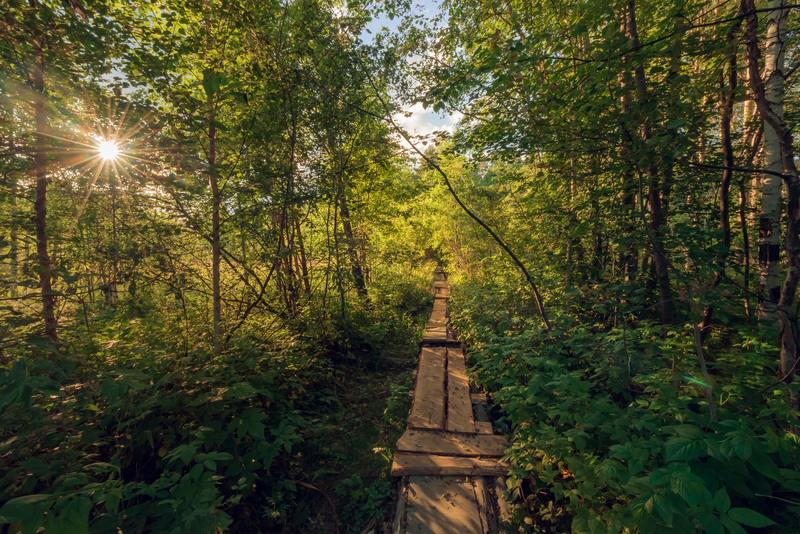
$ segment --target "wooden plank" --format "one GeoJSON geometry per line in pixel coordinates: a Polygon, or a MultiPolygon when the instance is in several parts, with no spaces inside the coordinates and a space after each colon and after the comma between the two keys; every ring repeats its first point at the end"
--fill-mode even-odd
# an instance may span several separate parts
{"type": "Polygon", "coordinates": [[[406,534],[483,534],[478,508],[472,483],[462,477],[409,477],[406,534]]]}
{"type": "Polygon", "coordinates": [[[447,341],[447,331],[446,327],[431,327],[426,329],[425,334],[421,342],[443,342],[447,341]]]}
{"type": "Polygon", "coordinates": [[[406,476],[429,475],[449,476],[458,475],[483,476],[504,476],[508,474],[508,464],[496,459],[487,459],[472,457],[459,457],[409,453],[403,452],[396,452],[394,456],[391,471],[391,476],[406,476]]]}
{"type": "Polygon", "coordinates": [[[486,405],[487,403],[487,398],[485,393],[472,393],[471,396],[471,400],[472,404],[479,405],[486,405]]]}
{"type": "Polygon", "coordinates": [[[456,434],[439,431],[407,429],[398,441],[397,450],[403,452],[425,453],[442,455],[459,456],[500,457],[504,454],[505,437],[497,435],[469,434],[456,434]]]}
{"type": "Polygon", "coordinates": [[[461,349],[447,348],[447,372],[448,376],[447,385],[447,419],[446,430],[450,432],[475,433],[476,429],[471,402],[463,352],[461,349]]]}
{"type": "Polygon", "coordinates": [[[446,349],[425,347],[421,350],[419,368],[416,384],[414,401],[411,412],[408,418],[408,428],[439,429],[443,428],[445,417],[445,404],[444,400],[445,386],[445,365],[446,349]]]}
{"type": "Polygon", "coordinates": [[[398,492],[397,506],[393,523],[392,532],[394,534],[401,534],[405,533],[406,521],[407,487],[407,481],[404,477],[400,482],[398,492]]]}
{"type": "Polygon", "coordinates": [[[511,512],[509,504],[505,497],[506,483],[506,477],[497,477],[495,480],[495,493],[497,501],[499,514],[498,518],[500,523],[510,521],[511,517],[511,512]]]}
{"type": "Polygon", "coordinates": [[[498,531],[497,518],[492,501],[491,494],[489,486],[483,477],[472,478],[478,506],[479,515],[481,519],[483,531],[488,534],[496,534],[498,531]]]}
{"type": "Polygon", "coordinates": [[[475,424],[476,430],[478,434],[482,434],[493,435],[494,433],[492,423],[488,422],[482,422],[476,421],[475,424]]]}
{"type": "Polygon", "coordinates": [[[449,287],[448,283],[445,281],[435,281],[434,286],[436,288],[444,288],[449,287]]]}

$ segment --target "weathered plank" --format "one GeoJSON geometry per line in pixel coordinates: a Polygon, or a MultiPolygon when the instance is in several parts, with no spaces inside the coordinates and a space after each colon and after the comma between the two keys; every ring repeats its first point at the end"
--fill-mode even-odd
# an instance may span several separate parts
{"type": "Polygon", "coordinates": [[[445,365],[446,349],[438,348],[424,347],[421,351],[415,390],[415,395],[411,413],[408,418],[408,428],[439,429],[443,428],[445,417],[444,389],[445,385],[445,365]]]}
{"type": "Polygon", "coordinates": [[[495,480],[495,493],[497,501],[499,514],[499,522],[502,523],[511,519],[511,511],[510,506],[505,496],[506,486],[506,477],[497,477],[495,480]]]}
{"type": "Polygon", "coordinates": [[[493,534],[498,532],[497,517],[492,502],[492,498],[489,486],[483,477],[477,477],[472,479],[477,500],[479,515],[481,519],[483,531],[488,534],[493,534]]]}
{"type": "Polygon", "coordinates": [[[441,299],[435,299],[434,306],[429,321],[444,323],[448,322],[447,313],[447,302],[441,299]]]}
{"type": "Polygon", "coordinates": [[[422,340],[423,343],[433,343],[444,342],[448,341],[447,336],[447,329],[444,325],[440,327],[426,327],[425,334],[422,340]]]}
{"type": "Polygon", "coordinates": [[[504,436],[477,434],[457,434],[438,431],[407,429],[398,441],[397,450],[403,452],[410,452],[457,456],[499,457],[504,455],[503,448],[506,442],[504,436]]]}
{"type": "Polygon", "coordinates": [[[473,487],[471,482],[462,477],[409,477],[406,533],[411,534],[484,534],[473,487]]]}
{"type": "Polygon", "coordinates": [[[397,507],[395,513],[395,518],[393,522],[392,534],[404,534],[406,525],[406,511],[408,488],[407,479],[401,479],[398,490],[397,507]]]}
{"type": "Polygon", "coordinates": [[[463,352],[460,348],[447,348],[447,372],[448,376],[447,387],[448,400],[447,405],[447,419],[446,430],[450,432],[475,433],[476,429],[473,414],[463,352]]]}
{"type": "Polygon", "coordinates": [[[472,457],[459,457],[409,453],[403,452],[396,452],[394,456],[391,471],[391,476],[442,475],[448,476],[457,475],[484,476],[504,476],[508,474],[508,464],[496,459],[488,459],[472,457]]]}
{"type": "Polygon", "coordinates": [[[492,424],[493,423],[487,422],[476,421],[475,424],[476,432],[479,434],[486,434],[490,435],[494,434],[492,424]]]}

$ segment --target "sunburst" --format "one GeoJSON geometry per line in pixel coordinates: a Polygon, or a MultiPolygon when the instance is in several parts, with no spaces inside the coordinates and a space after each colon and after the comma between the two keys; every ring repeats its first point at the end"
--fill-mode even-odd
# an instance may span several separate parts
{"type": "Polygon", "coordinates": [[[120,155],[120,146],[113,140],[101,139],[97,146],[97,152],[104,162],[114,162],[120,155]]]}
{"type": "MultiPolygon", "coordinates": [[[[148,112],[132,126],[126,128],[125,123],[128,117],[131,104],[128,103],[115,125],[112,121],[114,103],[110,103],[106,120],[102,121],[87,98],[87,104],[91,119],[81,121],[80,135],[85,136],[86,142],[53,136],[60,140],[69,142],[74,145],[69,151],[71,155],[62,162],[62,166],[69,166],[80,174],[92,174],[88,189],[65,237],[69,239],[75,230],[101,175],[105,175],[110,182],[112,176],[118,185],[123,183],[122,177],[132,180],[131,174],[153,175],[145,168],[140,168],[139,164],[151,168],[160,164],[143,156],[149,155],[150,150],[148,146],[156,132],[139,136],[147,126],[152,113],[148,112]]],[[[141,238],[124,186],[120,191],[137,235],[141,238]]]]}

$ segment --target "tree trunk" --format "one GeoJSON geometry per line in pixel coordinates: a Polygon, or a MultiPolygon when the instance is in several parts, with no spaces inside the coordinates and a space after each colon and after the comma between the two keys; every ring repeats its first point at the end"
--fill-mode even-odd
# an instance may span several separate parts
{"type": "MultiPolygon", "coordinates": [[[[772,174],[765,173],[763,177],[761,214],[759,224],[759,258],[760,272],[759,295],[759,317],[770,324],[777,323],[777,304],[780,298],[780,236],[781,178],[772,174]]],[[[770,0],[769,5],[768,21],[766,40],[765,67],[765,97],[775,114],[782,119],[783,115],[783,39],[780,20],[785,26],[785,15],[782,10],[777,10],[782,4],[782,0],[770,0]]],[[[764,166],[767,171],[778,172],[782,170],[780,141],[779,135],[766,120],[764,126],[764,166]]]]}
{"type": "Polygon", "coordinates": [[[339,205],[342,222],[342,226],[346,241],[353,279],[358,293],[361,298],[367,299],[367,291],[362,266],[359,260],[357,245],[352,229],[349,210],[345,196],[342,194],[339,199],[339,205]]]}
{"type": "MultiPolygon", "coordinates": [[[[209,129],[208,133],[209,137],[208,162],[209,166],[209,183],[212,194],[212,287],[213,325],[213,349],[215,354],[220,354],[222,350],[221,341],[221,300],[220,277],[221,250],[220,241],[220,195],[218,173],[216,166],[217,152],[217,129],[215,125],[215,110],[213,98],[213,94],[209,91],[207,98],[209,129]]],[[[211,15],[209,11],[206,15],[206,47],[208,52],[212,50],[211,31],[211,15]]],[[[204,7],[209,10],[209,4],[207,0],[204,7]]]]}
{"type": "MultiPolygon", "coordinates": [[[[750,13],[747,18],[748,62],[751,88],[758,111],[765,122],[765,146],[767,130],[771,129],[778,139],[783,180],[787,190],[787,221],[785,246],[788,262],[788,271],[777,304],[777,312],[781,344],[780,367],[781,379],[789,384],[793,381],[795,373],[795,363],[798,357],[796,340],[797,332],[797,319],[794,308],[797,287],[800,282],[800,183],[794,160],[793,136],[783,117],[783,62],[783,44],[785,37],[785,22],[788,12],[784,7],[783,0],[773,0],[768,4],[773,10],[769,12],[766,72],[769,76],[766,87],[761,78],[758,60],[759,54],[757,35],[758,21],[752,0],[742,0],[742,11],[750,13]]],[[[800,407],[800,398],[790,387],[789,394],[791,407],[796,417],[800,407]]],[[[793,421],[792,431],[797,433],[797,428],[793,421]]]]}
{"type": "Polygon", "coordinates": [[[45,108],[44,79],[45,63],[42,42],[41,38],[34,38],[34,45],[35,64],[33,70],[33,85],[35,124],[36,129],[35,140],[35,152],[33,157],[34,171],[36,180],[33,223],[35,227],[37,244],[37,257],[39,268],[39,287],[41,288],[42,312],[44,323],[45,335],[54,341],[58,339],[55,312],[55,297],[52,292],[51,277],[52,266],[48,251],[48,238],[46,229],[47,211],[47,188],[48,182],[47,171],[46,138],[45,134],[48,128],[48,122],[45,108]]]}
{"type": "MultiPolygon", "coordinates": [[[[654,163],[648,161],[647,165],[648,189],[648,199],[650,219],[650,228],[657,284],[660,292],[661,323],[665,325],[672,324],[674,320],[675,310],[664,243],[663,234],[661,228],[666,221],[662,208],[662,191],[658,172],[654,163]]],[[[640,47],[635,13],[636,11],[635,0],[629,0],[626,21],[626,29],[633,51],[638,51],[640,47]]],[[[643,66],[639,65],[634,71],[637,99],[641,107],[648,99],[648,90],[643,66]]],[[[644,143],[651,138],[649,117],[643,117],[641,129],[641,138],[644,143]]]]}
{"type": "Polygon", "coordinates": [[[300,259],[300,266],[302,274],[304,288],[306,297],[309,298],[311,294],[310,276],[309,274],[308,265],[300,222],[296,217],[294,221],[295,225],[300,259]]]}
{"type": "MultiPolygon", "coordinates": [[[[721,249],[717,254],[715,277],[712,288],[718,287],[724,279],[726,263],[728,257],[731,244],[730,205],[730,190],[735,162],[731,134],[731,121],[738,78],[735,33],[740,25],[738,22],[728,33],[728,77],[727,90],[720,107],[720,120],[719,127],[724,163],[720,185],[720,194],[719,228],[722,234],[721,249]]],[[[710,332],[713,316],[713,306],[709,305],[705,311],[700,329],[699,343],[701,347],[710,332]]],[[[725,85],[724,71],[719,74],[720,89],[724,89],[725,85]]]]}

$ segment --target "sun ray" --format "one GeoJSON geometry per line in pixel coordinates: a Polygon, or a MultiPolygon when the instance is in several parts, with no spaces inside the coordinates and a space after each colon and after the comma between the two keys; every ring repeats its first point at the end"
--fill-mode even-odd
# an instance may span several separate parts
{"type": "Polygon", "coordinates": [[[75,139],[63,137],[51,134],[35,131],[32,133],[39,135],[62,141],[69,143],[72,143],[76,145],[82,146],[89,149],[93,149],[97,148],[93,145],[79,141],[75,139]]]}
{"type": "MultiPolygon", "coordinates": [[[[123,200],[130,216],[136,234],[139,239],[142,254],[146,257],[147,256],[144,244],[144,240],[141,234],[132,209],[127,197],[127,194],[124,187],[119,189],[122,194],[123,200]]],[[[118,166],[116,162],[112,161],[111,166],[120,185],[122,182],[118,169],[121,171],[131,180],[133,179],[122,166],[118,166]]]]}
{"type": "Polygon", "coordinates": [[[87,204],[99,176],[104,166],[102,165],[97,165],[95,173],[89,187],[89,189],[80,207],[66,236],[66,240],[68,241],[76,227],[79,220],[87,204]]]}

